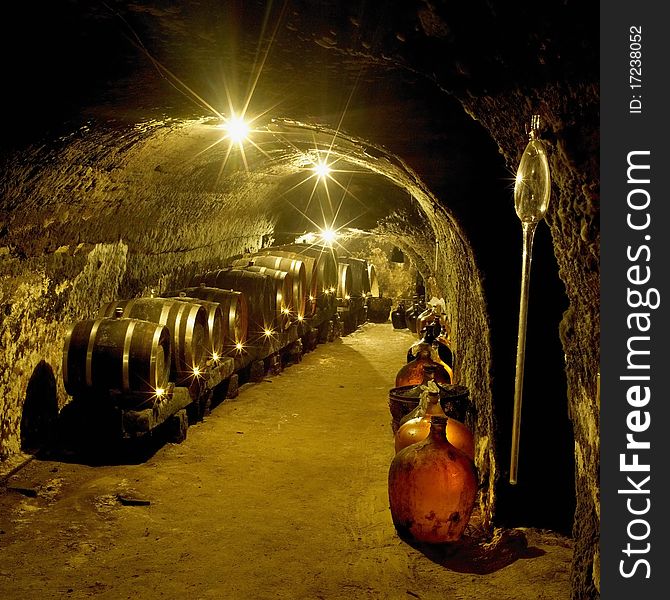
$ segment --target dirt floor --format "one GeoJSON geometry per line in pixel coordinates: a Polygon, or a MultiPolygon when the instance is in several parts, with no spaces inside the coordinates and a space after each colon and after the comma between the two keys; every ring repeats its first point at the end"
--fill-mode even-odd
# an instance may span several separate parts
{"type": "Polygon", "coordinates": [[[33,459],[0,486],[0,597],[6,599],[86,598],[135,599],[334,599],[568,600],[571,541],[550,532],[528,530],[511,532],[528,541],[528,547],[501,555],[486,568],[469,569],[465,562],[402,542],[395,532],[388,507],[387,472],[394,453],[387,398],[395,376],[413,339],[408,331],[393,331],[390,324],[366,324],[354,333],[305,355],[303,361],[260,383],[244,385],[237,398],[223,401],[203,420],[191,426],[183,444],[162,443],[143,461],[96,465],[90,461],[33,459]]]}

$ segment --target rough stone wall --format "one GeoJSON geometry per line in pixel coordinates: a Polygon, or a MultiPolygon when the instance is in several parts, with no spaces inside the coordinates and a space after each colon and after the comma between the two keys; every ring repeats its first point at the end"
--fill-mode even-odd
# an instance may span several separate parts
{"type": "Polygon", "coordinates": [[[527,140],[524,135],[524,125],[529,124],[531,114],[539,114],[544,124],[543,138],[548,142],[552,180],[552,198],[546,219],[551,232],[560,275],[565,285],[570,307],[564,314],[559,333],[565,352],[568,392],[567,407],[574,429],[575,443],[577,504],[573,532],[575,539],[572,582],[572,594],[574,599],[595,598],[599,588],[598,548],[600,511],[599,496],[599,408],[596,403],[600,332],[599,293],[599,180],[598,89],[594,85],[570,86],[566,84],[512,92],[494,97],[470,98],[464,101],[465,108],[490,131],[511,169],[515,170],[527,140]]]}
{"type": "MultiPolygon", "coordinates": [[[[196,184],[180,186],[184,168],[161,167],[158,149],[163,141],[163,124],[151,124],[117,132],[85,129],[48,147],[32,148],[8,163],[0,185],[4,202],[0,220],[0,340],[0,460],[20,452],[20,424],[29,380],[42,360],[50,367],[55,375],[58,407],[62,408],[69,400],[62,383],[62,347],[68,327],[74,321],[95,317],[103,303],[187,285],[194,272],[226,265],[228,258],[258,244],[261,236],[271,230],[272,224],[260,214],[239,208],[258,200],[242,193],[232,202],[196,184]]],[[[262,197],[262,185],[253,191],[262,197]]]]}

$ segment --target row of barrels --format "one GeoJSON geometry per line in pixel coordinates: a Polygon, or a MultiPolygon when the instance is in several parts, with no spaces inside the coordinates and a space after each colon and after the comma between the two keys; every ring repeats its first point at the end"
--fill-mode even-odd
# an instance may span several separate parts
{"type": "Polygon", "coordinates": [[[185,385],[189,385],[211,359],[216,361],[232,351],[236,344],[243,344],[247,336],[247,299],[241,292],[198,286],[175,292],[167,292],[161,297],[150,297],[108,302],[101,307],[96,318],[79,321],[72,324],[66,334],[63,352],[63,378],[66,391],[73,396],[77,396],[113,390],[128,395],[162,395],[170,381],[185,385]]]}
{"type": "Polygon", "coordinates": [[[102,306],[96,318],[73,323],[66,336],[63,354],[63,378],[66,391],[73,396],[114,390],[127,395],[161,395],[170,381],[186,386],[208,362],[242,351],[248,343],[254,343],[264,335],[287,330],[293,323],[316,315],[321,309],[329,316],[336,311],[337,299],[372,294],[377,277],[366,261],[359,259],[339,259],[329,247],[291,245],[264,249],[251,256],[234,260],[228,267],[196,275],[185,289],[165,292],[161,297],[111,301],[102,306]]]}

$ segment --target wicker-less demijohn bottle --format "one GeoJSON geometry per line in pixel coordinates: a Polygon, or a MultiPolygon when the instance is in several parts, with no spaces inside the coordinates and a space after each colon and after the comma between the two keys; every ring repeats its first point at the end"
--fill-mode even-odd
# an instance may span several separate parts
{"type": "Polygon", "coordinates": [[[396,373],[396,387],[421,384],[425,380],[424,369],[426,365],[437,365],[434,377],[435,381],[442,384],[448,384],[452,383],[452,369],[441,360],[438,353],[435,338],[437,331],[433,326],[428,326],[424,332],[422,339],[412,344],[407,353],[407,363],[396,373]]]}
{"type": "Polygon", "coordinates": [[[423,441],[406,447],[396,454],[390,466],[388,480],[389,502],[393,523],[400,536],[428,543],[454,542],[460,539],[468,523],[475,503],[478,484],[476,470],[471,460],[448,441],[446,434],[447,418],[442,416],[430,416],[431,425],[429,434],[423,441]]]}
{"type": "MultiPolygon", "coordinates": [[[[400,426],[395,435],[395,449],[396,453],[408,446],[422,441],[428,436],[431,426],[431,417],[436,416],[447,417],[440,403],[440,390],[434,382],[428,382],[424,394],[414,417],[401,422],[400,426]],[[425,407],[422,412],[421,406],[425,407]]],[[[470,459],[474,460],[475,445],[473,436],[468,427],[449,415],[446,428],[446,437],[452,445],[466,454],[470,459]]]]}

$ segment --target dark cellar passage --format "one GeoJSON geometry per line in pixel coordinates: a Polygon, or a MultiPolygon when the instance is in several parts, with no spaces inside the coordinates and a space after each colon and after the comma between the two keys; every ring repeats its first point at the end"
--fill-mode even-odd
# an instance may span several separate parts
{"type": "Polygon", "coordinates": [[[390,324],[367,324],[354,333],[305,355],[303,361],[260,383],[246,385],[238,397],[219,404],[204,421],[190,428],[185,443],[161,447],[144,462],[89,465],[72,460],[36,459],[8,481],[8,490],[0,496],[3,562],[0,589],[6,598],[251,598],[420,598],[431,600],[446,597],[527,600],[568,598],[571,548],[567,538],[527,529],[528,548],[511,539],[485,560],[472,561],[400,542],[388,516],[386,478],[394,447],[386,394],[413,336],[407,331],[393,331],[390,324]]]}
{"type": "MultiPolygon", "coordinates": [[[[2,22],[6,121],[0,154],[0,550],[22,575],[0,565],[0,586],[11,593],[124,597],[165,584],[164,597],[222,597],[225,582],[240,597],[351,598],[437,597],[436,586],[456,597],[597,599],[599,595],[599,86],[598,5],[565,0],[543,2],[328,0],[39,0],[11,4],[2,22]],[[312,237],[334,246],[338,259],[364,259],[378,271],[381,314],[325,343],[358,302],[340,296],[318,315],[278,314],[290,286],[274,294],[276,338],[257,323],[253,342],[226,350],[247,355],[209,360],[205,384],[149,385],[154,419],[190,426],[186,442],[175,446],[153,433],[133,460],[104,433],[122,428],[107,404],[131,402],[115,389],[89,406],[68,392],[65,351],[72,325],[96,319],[108,304],[177,294],[202,278],[273,247],[312,237]],[[475,438],[477,548],[462,547],[451,556],[412,546],[394,535],[385,488],[392,448],[387,395],[413,335],[392,328],[387,316],[400,301],[410,301],[420,284],[429,298],[443,300],[454,358],[454,382],[469,389],[467,423],[475,438]],[[515,176],[536,114],[551,176],[549,209],[537,228],[531,275],[518,484],[508,483],[521,271],[521,226],[514,207],[515,176]],[[304,360],[223,400],[238,374],[244,384],[263,361],[268,374],[280,352],[289,350],[304,360]],[[79,434],[88,440],[86,452],[67,453],[79,434]],[[216,409],[205,411],[214,379],[216,409]],[[83,405],[86,421],[67,422],[83,405]],[[50,546],[40,561],[26,559],[50,546]]],[[[162,354],[150,364],[147,381],[170,360],[162,354]]],[[[90,394],[93,367],[82,373],[90,394]]],[[[93,357],[93,334],[81,355],[93,357]]]]}

